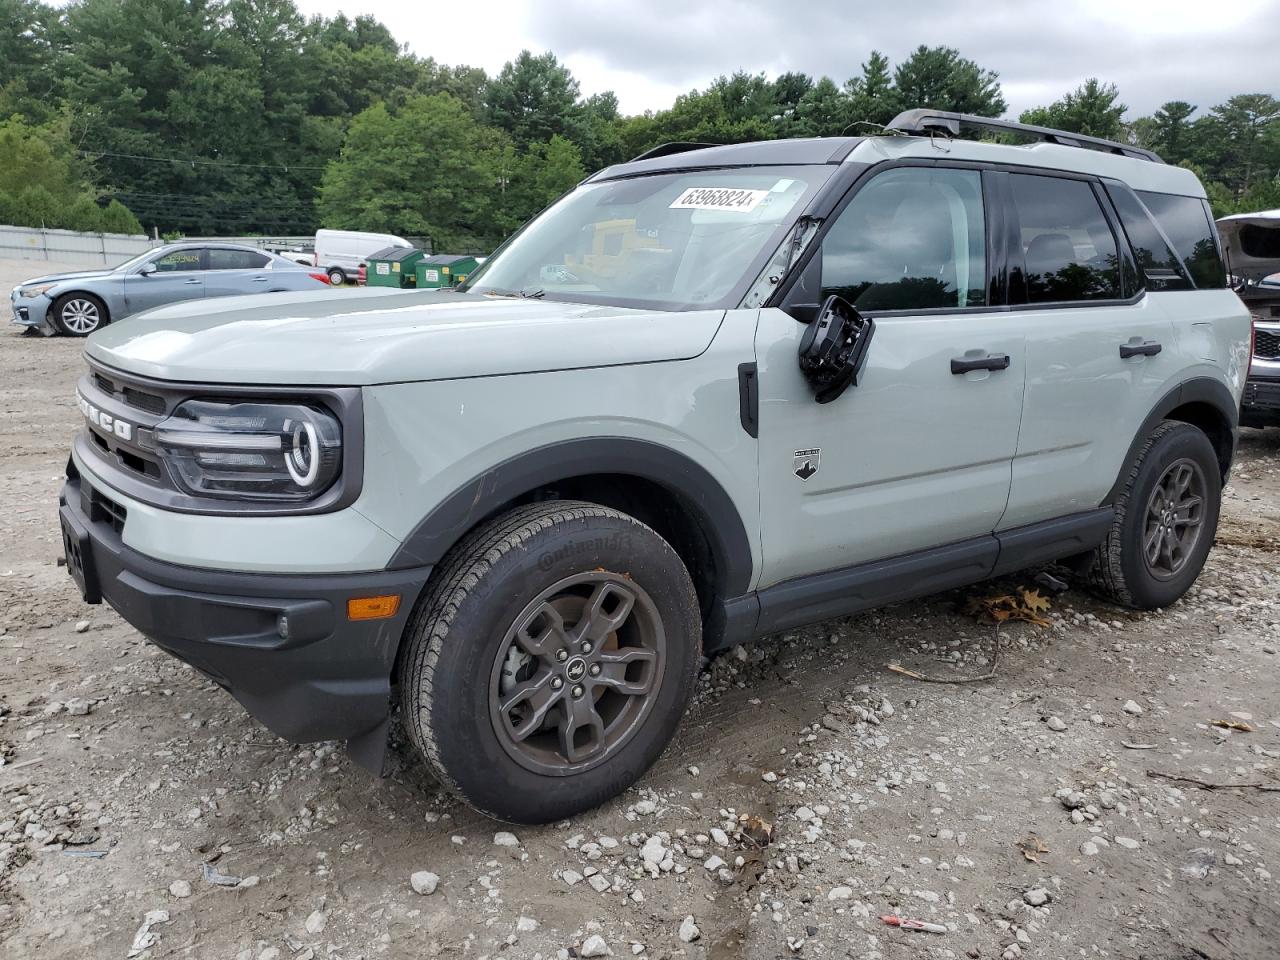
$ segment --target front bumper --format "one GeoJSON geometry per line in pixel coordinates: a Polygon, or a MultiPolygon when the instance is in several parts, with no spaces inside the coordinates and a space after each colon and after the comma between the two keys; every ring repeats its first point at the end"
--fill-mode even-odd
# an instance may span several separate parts
{"type": "MultiPolygon", "coordinates": [[[[1269,356],[1255,356],[1252,361],[1243,394],[1241,412],[1241,425],[1255,427],[1280,426],[1280,358],[1273,359],[1269,356]]],[[[1273,338],[1278,335],[1269,328],[1268,332],[1273,338]]]]}
{"type": "Polygon", "coordinates": [[[346,574],[290,575],[242,573],[184,567],[146,557],[125,545],[120,534],[128,520],[125,509],[111,499],[110,491],[94,490],[86,479],[72,474],[60,495],[60,517],[68,567],[89,603],[106,601],[126,620],[159,647],[201,671],[230,692],[255,718],[281,737],[296,743],[338,739],[352,741],[353,753],[360,763],[380,771],[390,701],[390,680],[401,636],[431,568],[346,574]],[[395,617],[360,622],[347,619],[348,599],[397,593],[402,598],[395,617]]]}
{"type": "Polygon", "coordinates": [[[1240,421],[1242,425],[1254,427],[1280,426],[1280,379],[1250,377],[1247,381],[1243,397],[1240,421]]]}
{"type": "Polygon", "coordinates": [[[20,296],[18,288],[14,288],[11,294],[12,323],[26,327],[40,327],[46,324],[48,312],[51,302],[48,297],[42,295],[37,297],[25,298],[20,296]]]}

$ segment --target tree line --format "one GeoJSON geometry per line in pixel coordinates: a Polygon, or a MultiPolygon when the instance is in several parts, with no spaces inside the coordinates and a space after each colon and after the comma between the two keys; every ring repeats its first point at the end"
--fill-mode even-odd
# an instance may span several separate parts
{"type": "MultiPolygon", "coordinates": [[[[896,64],[873,50],[851,78],[736,73],[679,96],[668,109],[624,116],[612,92],[583,96],[577,81],[552,53],[523,52],[495,74],[411,55],[374,17],[304,18],[291,0],[76,0],[59,8],[35,0],[0,0],[0,222],[88,229],[147,230],[188,234],[309,233],[319,225],[430,237],[437,250],[483,252],[590,172],[672,140],[723,143],[784,137],[872,133],[902,109],[920,106],[995,117],[1008,110],[997,74],[948,47],[920,47],[896,64]]],[[[1146,146],[1200,173],[1218,213],[1280,206],[1280,102],[1267,94],[1244,94],[1208,107],[1172,100],[1150,116],[1130,120],[1115,86],[1091,78],[1053,103],[1023,113],[1021,120],[1146,146]]]]}

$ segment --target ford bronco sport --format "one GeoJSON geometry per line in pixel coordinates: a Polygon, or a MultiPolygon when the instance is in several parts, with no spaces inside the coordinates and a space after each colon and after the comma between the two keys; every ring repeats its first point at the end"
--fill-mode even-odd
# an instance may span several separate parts
{"type": "Polygon", "coordinates": [[[89,602],[107,601],[152,641],[222,684],[264,725],[292,742],[343,739],[358,762],[380,772],[395,703],[412,741],[438,777],[481,811],[516,822],[550,822],[601,803],[634,783],[667,745],[690,697],[700,656],[737,641],[1053,561],[1065,561],[1118,603],[1145,610],[1174,604],[1196,579],[1213,542],[1249,359],[1250,317],[1227,283],[1203,189],[1193,174],[1127,145],[960,115],[913,110],[895,119],[891,135],[664,148],[594,174],[517,233],[458,291],[295,294],[166,307],[92,336],[77,397],[86,422],[74,440],[60,512],[69,570],[89,602]],[[966,127],[1025,143],[960,140],[966,127]]]}

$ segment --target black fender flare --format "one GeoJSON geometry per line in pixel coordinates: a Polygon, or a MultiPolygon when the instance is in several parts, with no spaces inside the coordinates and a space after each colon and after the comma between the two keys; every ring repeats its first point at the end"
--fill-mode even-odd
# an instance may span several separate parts
{"type": "Polygon", "coordinates": [[[392,570],[436,564],[475,524],[505,505],[543,486],[593,474],[625,475],[653,482],[688,506],[710,546],[716,567],[717,592],[721,600],[746,595],[753,574],[751,543],[742,519],[731,497],[706,469],[686,455],[658,443],[626,437],[589,437],[552,443],[499,463],[454,491],[420,520],[387,565],[392,570]]]}
{"type": "Polygon", "coordinates": [[[1129,471],[1141,445],[1156,427],[1170,412],[1186,404],[1196,402],[1208,405],[1220,414],[1229,429],[1230,440],[1228,449],[1219,451],[1224,482],[1231,466],[1238,437],[1239,408],[1225,385],[1209,376],[1186,381],[1165,394],[1146,417],[1130,445],[1116,481],[1101,504],[1105,506],[1113,504],[1120,493],[1129,471]]]}

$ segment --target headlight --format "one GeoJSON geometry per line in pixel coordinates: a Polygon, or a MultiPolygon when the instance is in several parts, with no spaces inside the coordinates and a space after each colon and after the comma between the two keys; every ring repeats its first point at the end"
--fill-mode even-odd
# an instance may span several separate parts
{"type": "Polygon", "coordinates": [[[178,484],[192,495],[228,499],[295,502],[313,499],[332,486],[341,469],[341,426],[334,416],[318,407],[297,403],[231,402],[193,400],[184,402],[154,430],[153,446],[170,468],[178,484]]]}
{"type": "Polygon", "coordinates": [[[30,286],[20,287],[19,292],[22,297],[28,299],[37,297],[47,292],[57,285],[56,283],[49,283],[47,284],[41,284],[30,286]]]}

